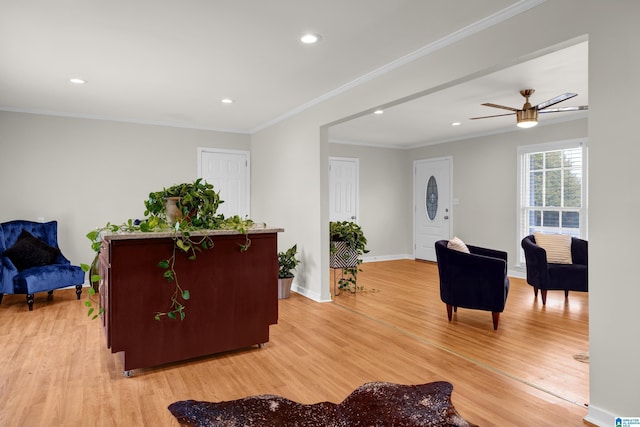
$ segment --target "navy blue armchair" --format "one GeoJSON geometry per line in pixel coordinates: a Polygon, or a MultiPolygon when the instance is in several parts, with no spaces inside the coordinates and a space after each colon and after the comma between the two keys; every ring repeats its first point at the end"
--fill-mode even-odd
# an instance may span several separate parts
{"type": "Polygon", "coordinates": [[[4,294],[25,294],[29,310],[33,310],[34,294],[40,292],[48,292],[48,297],[52,298],[53,290],[75,285],[77,298],[80,299],[85,275],[83,270],[78,266],[73,266],[67,258],[60,251],[57,241],[57,221],[52,221],[44,223],[16,220],[0,224],[0,304],[4,294]]]}
{"type": "Polygon", "coordinates": [[[440,293],[441,299],[446,305],[449,322],[452,318],[452,308],[456,313],[458,307],[490,311],[492,312],[494,330],[498,329],[499,316],[504,310],[510,285],[507,273],[507,252],[467,245],[470,253],[461,252],[447,247],[448,240],[440,240],[435,243],[436,254],[440,280],[440,293]]]}
{"type": "Polygon", "coordinates": [[[534,295],[536,299],[540,289],[543,305],[546,305],[547,290],[564,290],[566,300],[570,291],[588,292],[588,241],[574,237],[571,238],[571,252],[572,264],[565,264],[549,263],[545,249],[537,245],[533,235],[528,235],[520,242],[525,254],[527,283],[534,287],[534,295]]]}

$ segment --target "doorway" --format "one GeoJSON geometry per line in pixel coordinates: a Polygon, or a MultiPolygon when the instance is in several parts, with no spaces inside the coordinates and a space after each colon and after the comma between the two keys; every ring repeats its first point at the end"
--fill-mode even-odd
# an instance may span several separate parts
{"type": "Polygon", "coordinates": [[[329,177],[330,221],[345,221],[358,222],[359,176],[359,160],[355,158],[329,157],[329,177]]]}
{"type": "Polygon", "coordinates": [[[231,150],[224,150],[208,148],[198,148],[198,176],[214,186],[214,190],[220,192],[220,197],[224,202],[218,207],[217,214],[223,214],[226,218],[237,215],[243,218],[250,216],[250,155],[249,151],[231,150]]]}

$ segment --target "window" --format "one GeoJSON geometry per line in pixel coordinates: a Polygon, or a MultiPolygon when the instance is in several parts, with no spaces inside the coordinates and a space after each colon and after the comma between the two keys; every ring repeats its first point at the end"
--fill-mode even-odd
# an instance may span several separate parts
{"type": "MultiPolygon", "coordinates": [[[[586,188],[587,178],[586,143],[582,140],[518,147],[519,164],[519,219],[518,248],[523,237],[534,232],[539,232],[569,234],[576,237],[586,238],[586,188]]],[[[521,252],[519,262],[523,264],[524,260],[521,252]]]]}

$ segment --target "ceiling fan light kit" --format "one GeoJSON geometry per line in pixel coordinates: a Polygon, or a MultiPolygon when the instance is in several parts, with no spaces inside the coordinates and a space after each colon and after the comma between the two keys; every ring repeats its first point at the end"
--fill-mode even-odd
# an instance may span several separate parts
{"type": "Polygon", "coordinates": [[[536,91],[533,89],[524,89],[519,92],[527,100],[521,109],[490,103],[485,103],[481,105],[513,111],[511,113],[471,118],[471,120],[506,116],[515,114],[516,118],[517,126],[521,128],[530,128],[536,126],[538,122],[538,117],[539,113],[565,112],[572,111],[587,110],[588,106],[565,107],[561,108],[547,109],[549,107],[576,96],[576,93],[564,93],[541,103],[535,106],[531,106],[529,102],[529,97],[536,91]]]}
{"type": "Polygon", "coordinates": [[[516,112],[517,126],[521,128],[530,128],[536,126],[538,122],[538,110],[534,108],[524,110],[520,110],[516,112]]]}

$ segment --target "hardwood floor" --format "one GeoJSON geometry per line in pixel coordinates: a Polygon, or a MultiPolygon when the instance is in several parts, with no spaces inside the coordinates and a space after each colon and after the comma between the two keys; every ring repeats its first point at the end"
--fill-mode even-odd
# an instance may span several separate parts
{"type": "Polygon", "coordinates": [[[524,280],[512,279],[509,297],[497,331],[493,331],[490,312],[460,309],[448,323],[445,306],[440,300],[436,264],[405,260],[363,264],[358,281],[367,290],[357,294],[342,293],[331,303],[316,303],[293,292],[290,299],[279,301],[279,323],[271,327],[271,340],[263,349],[252,348],[150,369],[135,370],[133,378],[123,378],[121,360],[107,349],[100,323],[88,320],[83,303],[75,300],[74,290],[55,291],[54,301],[46,301],[46,294],[36,295],[34,311],[28,312],[23,295],[5,295],[0,311],[0,426],[178,426],[166,407],[174,401],[188,399],[218,401],[265,393],[276,394],[301,402],[341,401],[356,387],[370,380],[412,384],[446,379],[454,385],[452,400],[462,417],[481,426],[581,426],[588,407],[588,365],[574,360],[572,356],[588,350],[588,294],[571,293],[565,303],[563,292],[550,292],[545,308],[524,280]]]}

